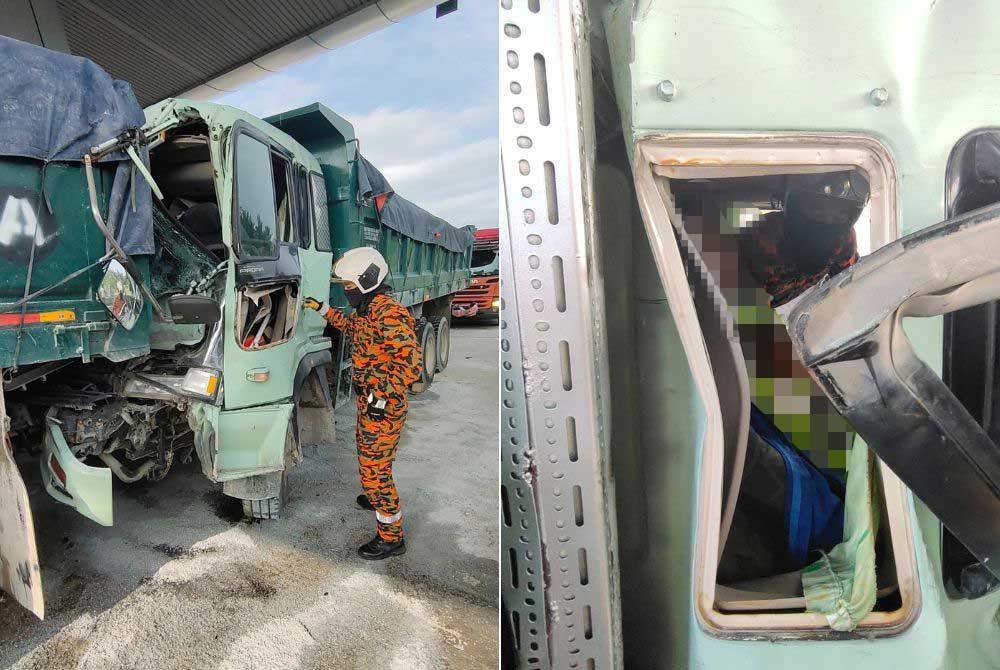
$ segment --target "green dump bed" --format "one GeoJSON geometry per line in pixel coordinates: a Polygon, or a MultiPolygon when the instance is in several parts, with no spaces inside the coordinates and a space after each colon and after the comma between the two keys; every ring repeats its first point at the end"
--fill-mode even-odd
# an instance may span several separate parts
{"type": "MultiPolygon", "coordinates": [[[[98,355],[119,359],[148,352],[149,317],[141,319],[131,331],[113,327],[109,313],[96,295],[104,270],[99,264],[68,281],[58,284],[74,272],[93,264],[106,254],[106,241],[92,219],[84,169],[81,163],[49,163],[44,169],[41,161],[16,157],[1,157],[0,162],[0,368],[71,359],[87,359],[98,355]],[[55,288],[26,303],[23,328],[18,326],[22,311],[18,305],[27,292],[32,293],[56,284],[55,288]]],[[[115,168],[96,167],[95,176],[99,204],[105,213],[115,168]]],[[[148,277],[148,259],[134,257],[141,272],[148,277]]]]}
{"type": "MultiPolygon", "coordinates": [[[[0,115],[0,368],[99,356],[121,360],[148,351],[149,309],[131,331],[113,327],[109,312],[97,298],[97,289],[105,270],[98,262],[106,253],[106,242],[92,216],[83,158],[93,147],[143,123],[144,115],[127,82],[117,81],[88,60],[0,36],[0,60],[3,64],[3,111],[0,115]],[[25,303],[23,325],[20,300],[47,287],[52,289],[25,303]]],[[[146,184],[128,186],[127,156],[115,151],[102,155],[94,169],[95,191],[102,216],[111,223],[119,243],[127,254],[148,254],[152,247],[149,219],[150,199],[146,184]]],[[[136,257],[136,265],[148,276],[148,259],[136,257]]]]}
{"type": "MultiPolygon", "coordinates": [[[[266,121],[293,137],[316,157],[322,168],[326,187],[328,218],[335,261],[348,249],[363,246],[373,246],[379,249],[389,264],[391,275],[389,281],[402,303],[411,306],[452,294],[469,284],[473,236],[473,227],[456,228],[426,212],[393,192],[384,177],[358,153],[353,125],[320,103],[314,104],[270,117],[266,121]]],[[[331,285],[331,303],[346,307],[347,302],[339,285],[331,285]]]]}

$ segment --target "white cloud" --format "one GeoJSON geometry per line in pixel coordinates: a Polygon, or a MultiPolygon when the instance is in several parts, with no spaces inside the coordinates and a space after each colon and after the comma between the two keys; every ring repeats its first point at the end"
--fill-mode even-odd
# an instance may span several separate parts
{"type": "Polygon", "coordinates": [[[214,101],[223,104],[230,105],[251,113],[261,118],[310,104],[322,98],[328,91],[328,84],[319,80],[302,78],[283,73],[274,73],[260,80],[242,90],[220,96],[214,101]]]}

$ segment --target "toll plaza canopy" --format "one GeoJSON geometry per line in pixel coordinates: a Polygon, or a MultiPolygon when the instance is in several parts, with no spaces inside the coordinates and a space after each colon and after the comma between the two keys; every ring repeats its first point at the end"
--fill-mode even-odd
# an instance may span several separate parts
{"type": "MultiPolygon", "coordinates": [[[[129,83],[114,78],[90,60],[0,36],[0,90],[2,94],[3,112],[0,116],[0,157],[18,157],[38,160],[44,165],[54,161],[80,163],[91,147],[118,136],[125,130],[141,127],[146,119],[129,83]]],[[[115,174],[107,212],[108,223],[125,252],[131,254],[153,254],[150,186],[141,178],[135,178],[134,189],[132,164],[123,152],[113,152],[103,157],[102,162],[115,164],[115,174]]]]}
{"type": "Polygon", "coordinates": [[[115,77],[130,82],[143,107],[170,97],[210,100],[284,68],[290,64],[335,49],[433,6],[436,0],[236,0],[224,2],[165,2],[161,0],[4,0],[0,34],[88,58],[115,77]]]}
{"type": "Polygon", "coordinates": [[[382,173],[364,157],[358,155],[358,195],[365,199],[374,199],[382,222],[386,226],[408,237],[422,242],[436,244],[450,251],[462,253],[473,245],[476,227],[470,225],[460,228],[453,226],[446,221],[430,213],[396,193],[382,173]]]}

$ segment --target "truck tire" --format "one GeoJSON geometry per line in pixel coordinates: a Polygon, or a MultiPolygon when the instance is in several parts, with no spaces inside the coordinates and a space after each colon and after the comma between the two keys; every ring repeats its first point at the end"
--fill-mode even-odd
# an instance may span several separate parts
{"type": "Polygon", "coordinates": [[[427,390],[433,382],[436,367],[437,351],[436,337],[433,325],[428,321],[422,320],[418,327],[418,337],[422,350],[422,356],[423,364],[420,379],[411,386],[410,393],[419,394],[427,390]]]}
{"type": "Polygon", "coordinates": [[[294,465],[293,456],[297,448],[296,442],[296,418],[294,412],[289,421],[286,437],[284,456],[284,469],[281,473],[279,492],[278,496],[255,500],[242,499],[244,518],[262,520],[279,519],[288,501],[288,470],[294,465]]]}
{"type": "Polygon", "coordinates": [[[440,317],[432,317],[428,320],[433,324],[435,332],[437,344],[436,363],[435,372],[443,372],[447,367],[450,354],[450,320],[448,316],[442,316],[440,317]]]}

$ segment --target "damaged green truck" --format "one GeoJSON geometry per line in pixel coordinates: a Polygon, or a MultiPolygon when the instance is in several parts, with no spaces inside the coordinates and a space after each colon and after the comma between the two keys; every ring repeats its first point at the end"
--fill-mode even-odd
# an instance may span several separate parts
{"type": "Polygon", "coordinates": [[[101,525],[113,524],[112,481],[162,480],[174,464],[197,456],[205,475],[242,503],[246,517],[277,518],[286,494],[286,472],[301,459],[301,444],[331,442],[334,409],[350,397],[350,354],[341,338],[315,312],[301,310],[301,299],[310,295],[344,307],[347,301],[330,276],[333,261],[348,249],[363,245],[377,246],[389,262],[394,293],[415,315],[427,365],[413,392],[424,390],[447,364],[451,295],[469,284],[472,231],[455,228],[402,198],[360,153],[352,125],[319,103],[262,120],[228,106],[170,98],[141,112],[130,89],[85,60],[0,37],[0,51],[13,65],[0,79],[6,108],[0,126],[0,351],[4,450],[0,448],[0,586],[41,618],[44,608],[31,511],[23,474],[28,463],[40,468],[42,486],[53,497],[101,525]]]}

